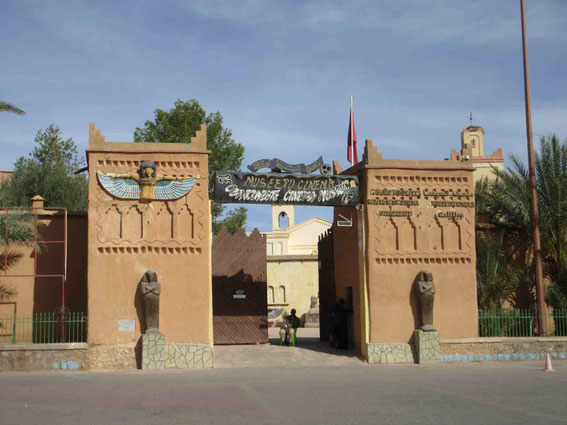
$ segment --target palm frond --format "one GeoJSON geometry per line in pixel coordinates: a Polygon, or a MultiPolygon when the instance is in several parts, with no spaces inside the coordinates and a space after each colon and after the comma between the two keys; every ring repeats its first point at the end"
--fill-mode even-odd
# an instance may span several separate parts
{"type": "Polygon", "coordinates": [[[0,272],[6,272],[10,268],[14,266],[24,255],[20,252],[9,250],[4,250],[0,255],[0,272]]]}
{"type": "Polygon", "coordinates": [[[11,299],[15,296],[17,292],[7,284],[2,282],[0,282],[0,301],[3,301],[11,299]]]}
{"type": "Polygon", "coordinates": [[[0,102],[0,112],[8,112],[13,113],[19,115],[25,115],[25,112],[19,108],[14,105],[7,102],[1,101],[0,102]]]}

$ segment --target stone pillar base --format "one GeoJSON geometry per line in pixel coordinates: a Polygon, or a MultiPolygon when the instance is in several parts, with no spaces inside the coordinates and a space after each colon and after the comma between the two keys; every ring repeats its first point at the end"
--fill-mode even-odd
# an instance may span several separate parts
{"type": "Polygon", "coordinates": [[[165,343],[165,334],[155,334],[146,334],[142,335],[142,360],[141,365],[143,370],[177,369],[198,368],[214,368],[212,347],[207,344],[195,343],[165,343]]]}
{"type": "Polygon", "coordinates": [[[305,320],[304,327],[307,328],[316,328],[320,327],[320,322],[319,313],[306,313],[305,316],[305,320]]]}
{"type": "Polygon", "coordinates": [[[417,363],[422,364],[440,363],[441,354],[440,343],[440,335],[438,331],[430,331],[426,332],[421,330],[416,330],[414,333],[414,341],[416,349],[417,359],[417,363]]]}
{"type": "Polygon", "coordinates": [[[151,333],[142,335],[142,370],[156,370],[165,369],[166,361],[166,352],[165,335],[157,333],[151,333]]]}
{"type": "Polygon", "coordinates": [[[414,357],[412,347],[410,344],[404,343],[367,343],[368,357],[368,364],[384,364],[407,363],[414,363],[414,357]]]}

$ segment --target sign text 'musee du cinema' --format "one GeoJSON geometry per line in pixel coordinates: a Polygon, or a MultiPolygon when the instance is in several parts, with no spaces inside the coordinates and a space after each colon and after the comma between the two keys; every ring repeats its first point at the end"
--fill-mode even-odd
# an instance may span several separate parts
{"type": "Polygon", "coordinates": [[[259,173],[235,172],[218,172],[215,179],[215,201],[223,203],[284,204],[326,206],[356,206],[359,202],[359,183],[357,176],[343,176],[333,175],[329,176],[276,173],[263,174],[259,173]]]}

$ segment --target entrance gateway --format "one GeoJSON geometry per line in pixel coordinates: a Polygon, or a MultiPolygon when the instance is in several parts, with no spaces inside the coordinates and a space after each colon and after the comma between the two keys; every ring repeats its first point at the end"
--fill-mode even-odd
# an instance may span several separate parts
{"type": "MultiPolygon", "coordinates": [[[[334,206],[333,247],[336,298],[353,297],[353,341],[356,349],[371,363],[387,363],[439,361],[439,339],[477,337],[474,219],[473,167],[465,157],[442,161],[385,160],[371,141],[367,140],[361,162],[344,171],[336,160],[331,167],[322,163],[307,172],[320,170],[321,174],[291,174],[290,171],[301,172],[312,166],[286,164],[281,160],[256,161],[251,172],[218,172],[214,184],[216,202],[254,203],[334,206]],[[423,326],[420,302],[428,298],[418,291],[425,286],[434,287],[433,332],[415,331],[423,326]],[[353,226],[336,226],[347,217],[353,226]],[[273,173],[257,173],[260,168],[272,168],[273,173]]],[[[213,367],[213,348],[211,261],[211,230],[206,129],[204,125],[188,145],[173,143],[109,143],[91,123],[87,155],[89,166],[89,321],[88,338],[90,355],[101,369],[120,361],[126,368],[136,362],[134,346],[138,345],[138,361],[145,368],[213,367]],[[161,289],[159,296],[159,333],[146,334],[144,303],[140,283],[148,270],[154,270],[161,289]],[[153,199],[138,197],[126,197],[105,187],[104,177],[125,179],[125,184],[144,183],[154,191],[153,199]],[[123,319],[135,320],[135,327],[118,327],[123,319]],[[140,170],[145,162],[153,164],[145,177],[140,170]]]]}

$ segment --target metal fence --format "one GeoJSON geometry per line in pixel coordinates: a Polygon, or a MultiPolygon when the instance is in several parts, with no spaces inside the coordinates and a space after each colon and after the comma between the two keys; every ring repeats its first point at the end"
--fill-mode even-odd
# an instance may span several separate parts
{"type": "Polygon", "coordinates": [[[14,315],[0,316],[0,344],[32,343],[37,344],[57,343],[86,342],[87,316],[83,313],[35,313],[27,315],[14,315]]]}
{"type": "MultiPolygon", "coordinates": [[[[479,310],[478,314],[479,326],[479,337],[532,337],[537,336],[538,313],[531,309],[516,309],[512,310],[479,310]]],[[[542,317],[547,326],[548,336],[567,336],[567,309],[549,309],[542,317]]]]}

